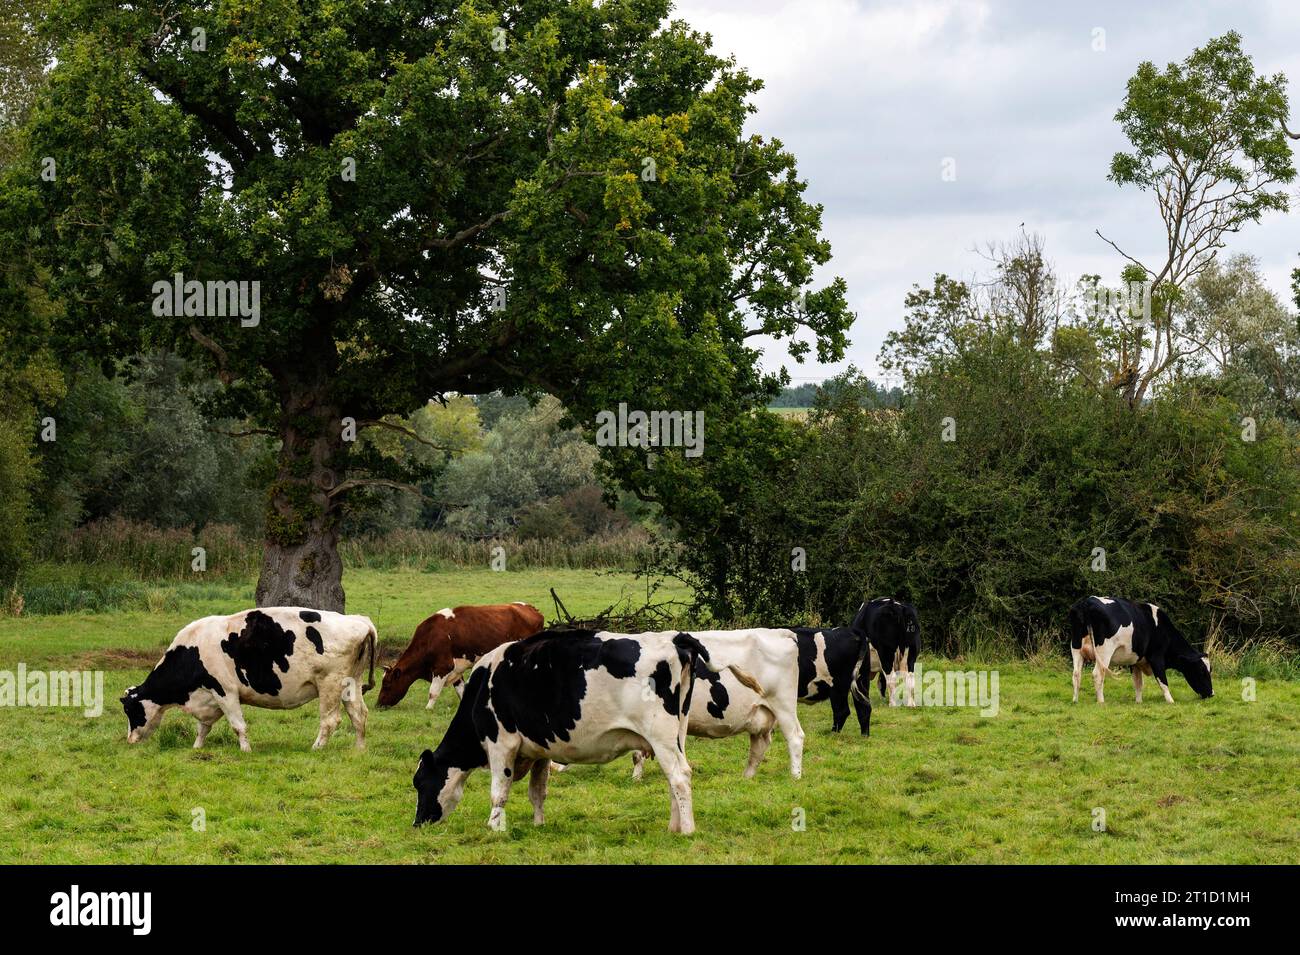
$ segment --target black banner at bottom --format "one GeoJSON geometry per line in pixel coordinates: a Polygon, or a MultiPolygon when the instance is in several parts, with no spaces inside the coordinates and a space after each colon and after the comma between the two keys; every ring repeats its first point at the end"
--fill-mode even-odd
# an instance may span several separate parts
{"type": "Polygon", "coordinates": [[[1275,932],[1293,924],[1296,869],[1287,867],[569,867],[60,867],[10,867],[0,874],[8,883],[0,899],[6,926],[19,934],[93,935],[119,942],[206,940],[239,946],[248,932],[259,942],[377,940],[386,927],[404,934],[458,924],[508,933],[548,925],[622,931],[679,914],[693,933],[735,939],[751,932],[761,935],[786,918],[791,929],[835,922],[851,934],[857,926],[873,945],[894,940],[985,938],[991,920],[1020,932],[1037,928],[1086,932],[1090,942],[1098,929],[1141,936],[1196,933],[1226,944],[1255,928],[1275,932]]]}

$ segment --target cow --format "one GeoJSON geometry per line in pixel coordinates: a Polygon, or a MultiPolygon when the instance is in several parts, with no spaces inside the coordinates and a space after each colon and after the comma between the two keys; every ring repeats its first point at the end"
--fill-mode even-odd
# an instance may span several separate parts
{"type": "MultiPolygon", "coordinates": [[[[798,649],[791,629],[749,629],[745,630],[692,632],[714,659],[726,659],[737,664],[760,685],[758,690],[743,684],[732,671],[713,672],[703,660],[696,660],[687,731],[692,737],[723,738],[744,733],[750,736],[749,758],[743,778],[752,778],[769,746],[773,727],[779,726],[789,748],[791,777],[798,779],[801,775],[804,734],[798,719],[798,649]]],[[[633,751],[633,779],[640,779],[647,750],[633,751]]]]}
{"type": "Polygon", "coordinates": [[[1131,666],[1136,702],[1142,702],[1143,675],[1154,675],[1167,702],[1174,702],[1165,676],[1168,668],[1181,672],[1193,690],[1204,699],[1213,696],[1210,660],[1208,656],[1195,650],[1163,609],[1153,603],[1138,603],[1118,598],[1090,596],[1077,601],[1069,610],[1070,642],[1073,666],[1073,702],[1078,702],[1082,668],[1085,661],[1094,662],[1093,679],[1098,703],[1104,703],[1104,680],[1107,675],[1114,675],[1113,665],[1131,666]]]}
{"type": "Polygon", "coordinates": [[[833,732],[840,732],[848,718],[851,697],[862,735],[869,735],[872,708],[868,690],[873,676],[879,677],[882,697],[888,684],[890,705],[897,705],[896,685],[899,673],[907,676],[908,705],[915,706],[914,669],[920,645],[919,626],[914,606],[891,598],[880,598],[863,603],[848,626],[831,628],[792,627],[798,644],[799,696],[801,702],[813,704],[829,699],[831,703],[833,732]],[[860,672],[863,662],[870,663],[866,675],[860,672]]]}
{"type": "Polygon", "coordinates": [[[294,607],[248,609],[230,616],[211,616],[194,621],[180,630],[161,659],[140,685],[129,687],[120,699],[128,719],[128,742],[139,743],[157,728],[166,709],[177,706],[198,720],[194,749],[202,748],[213,725],[225,715],[237,735],[241,751],[250,751],[242,705],[289,710],[319,697],[321,725],[312,749],[322,749],[341,721],[340,703],[356,731],[356,749],[364,749],[367,709],[362,695],[374,686],[375,626],[368,617],[294,607]],[[369,659],[369,682],[359,685],[369,659]]]}
{"type": "Polygon", "coordinates": [[[878,677],[882,699],[887,696],[890,707],[899,705],[900,677],[905,678],[907,707],[915,707],[915,666],[920,650],[920,629],[918,616],[914,605],[892,598],[878,598],[865,605],[866,611],[865,627],[874,653],[879,658],[878,677]]]}
{"type": "Polygon", "coordinates": [[[444,686],[455,682],[483,654],[499,645],[537,633],[544,625],[543,615],[534,607],[522,602],[507,604],[445,608],[430,616],[417,626],[410,643],[393,666],[385,668],[377,703],[382,708],[393,706],[403,698],[413,682],[419,678],[430,682],[427,708],[432,710],[444,686]]]}
{"type": "Polygon", "coordinates": [[[495,648],[480,658],[468,675],[465,693],[436,751],[423,750],[412,783],[417,792],[416,827],[445,818],[459,803],[470,772],[487,765],[492,775],[490,829],[505,831],[505,805],[512,783],[528,774],[535,826],[542,824],[550,762],[603,764],[632,749],[650,748],[668,779],[670,794],[670,832],[694,832],[690,769],[684,751],[694,663],[700,659],[711,669],[729,668],[740,681],[757,691],[756,681],[724,656],[733,648],[722,646],[716,656],[692,635],[676,631],[636,634],[576,630],[548,630],[495,648]]]}

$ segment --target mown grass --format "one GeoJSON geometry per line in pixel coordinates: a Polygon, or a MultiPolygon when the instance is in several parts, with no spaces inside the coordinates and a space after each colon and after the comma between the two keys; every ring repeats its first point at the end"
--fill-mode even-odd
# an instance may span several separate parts
{"type": "MultiPolygon", "coordinates": [[[[356,754],[346,721],[324,752],[310,752],[318,715],[313,705],[285,713],[247,709],[253,753],[240,754],[224,721],[201,752],[191,750],[192,720],[173,712],[152,740],[130,748],[116,696],[139,679],[179,626],[200,614],[231,611],[252,597],[248,591],[180,596],[178,609],[0,619],[0,667],[107,666],[105,715],[91,720],[74,710],[0,708],[0,862],[389,862],[536,863],[811,862],[1294,863],[1300,860],[1300,798],[1293,776],[1300,759],[1300,683],[1260,678],[1248,703],[1239,677],[1216,671],[1216,698],[1200,702],[1175,675],[1171,707],[1150,687],[1145,704],[1134,704],[1128,681],[1110,681],[1107,705],[1071,704],[1067,659],[999,665],[999,712],[988,718],[969,708],[877,708],[873,737],[830,733],[827,705],[800,709],[807,737],[804,778],[790,780],[784,743],[778,736],[756,780],[741,780],[747,740],[690,740],[698,833],[691,839],[669,835],[667,786],[653,763],[635,784],[626,758],[602,767],[575,767],[552,778],[546,826],[535,830],[524,786],[511,794],[508,834],[488,831],[488,775],[476,772],[456,813],[439,825],[414,830],[411,779],[420,750],[436,745],[458,702],[449,692],[433,714],[423,709],[423,683],[393,710],[371,712],[368,751],[356,754]],[[196,808],[206,815],[206,830],[192,828],[196,808]],[[1094,831],[1097,808],[1105,811],[1105,832],[1094,831]]],[[[622,575],[537,570],[517,572],[464,571],[441,574],[348,572],[349,609],[376,617],[385,644],[401,645],[418,619],[443,605],[523,598],[550,610],[547,588],[554,585],[575,614],[593,613],[642,585],[622,575]]]]}

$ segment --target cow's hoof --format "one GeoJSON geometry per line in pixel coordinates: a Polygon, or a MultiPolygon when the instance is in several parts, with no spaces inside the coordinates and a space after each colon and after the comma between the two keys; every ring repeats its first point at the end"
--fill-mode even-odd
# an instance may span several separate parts
{"type": "Polygon", "coordinates": [[[436,701],[430,701],[426,703],[426,709],[431,711],[435,709],[436,705],[436,701]]]}

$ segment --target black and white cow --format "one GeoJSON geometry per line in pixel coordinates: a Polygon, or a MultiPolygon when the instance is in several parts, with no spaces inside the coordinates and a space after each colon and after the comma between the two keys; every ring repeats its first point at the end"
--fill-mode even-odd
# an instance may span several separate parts
{"type": "MultiPolygon", "coordinates": [[[[713,660],[724,659],[737,665],[762,688],[757,690],[741,682],[731,670],[713,671],[701,659],[696,661],[688,724],[688,735],[714,739],[746,734],[750,735],[750,752],[743,778],[752,778],[770,744],[773,727],[780,727],[790,753],[790,774],[797,780],[801,775],[804,734],[798,718],[797,647],[793,632],[787,629],[745,629],[725,631],[694,631],[690,634],[700,640],[713,660]]],[[[641,779],[646,751],[633,751],[633,779],[641,779]]]]}
{"type": "Polygon", "coordinates": [[[229,616],[210,616],[191,623],[180,630],[163,657],[140,685],[128,688],[121,700],[129,722],[128,739],[132,744],[147,738],[159,724],[165,710],[176,705],[199,721],[194,748],[201,748],[212,726],[224,715],[229,721],[243,751],[250,751],[242,705],[279,709],[293,709],[317,697],[320,701],[320,727],[313,749],[322,748],[341,721],[340,703],[355,728],[357,749],[364,749],[367,710],[362,694],[373,687],[376,631],[369,617],[291,607],[252,609],[229,616]],[[369,679],[363,687],[360,682],[369,658],[369,679]]]}
{"type": "Polygon", "coordinates": [[[914,669],[920,646],[920,630],[916,611],[912,605],[890,598],[879,598],[862,604],[848,626],[831,628],[793,627],[798,644],[799,699],[810,704],[829,699],[832,707],[833,731],[840,732],[849,716],[851,696],[862,735],[869,735],[871,711],[869,689],[872,678],[879,676],[882,698],[888,685],[890,705],[897,705],[897,683],[900,673],[907,678],[908,706],[915,706],[914,669]],[[860,673],[863,660],[869,660],[868,673],[860,673]]]}
{"type": "Polygon", "coordinates": [[[593,764],[609,762],[622,753],[645,748],[653,752],[669,782],[671,808],[669,831],[688,834],[694,831],[690,770],[684,751],[694,663],[698,658],[711,668],[731,667],[738,679],[757,690],[758,684],[729,660],[710,660],[711,653],[692,635],[675,631],[629,634],[587,630],[548,630],[496,648],[481,657],[467,676],[465,693],[437,750],[423,752],[412,783],[417,792],[416,826],[441,820],[456,808],[471,771],[486,766],[492,774],[490,828],[501,832],[506,828],[505,805],[512,783],[528,774],[535,824],[542,824],[550,762],[593,764]]]}
{"type": "Polygon", "coordinates": [[[1205,699],[1213,696],[1210,659],[1194,649],[1165,612],[1155,604],[1131,602],[1120,598],[1089,596],[1075,603],[1069,611],[1072,662],[1073,702],[1078,701],[1083,662],[1094,661],[1093,679],[1098,703],[1104,703],[1104,682],[1106,675],[1114,675],[1112,666],[1131,666],[1136,702],[1142,702],[1143,675],[1153,675],[1160,686],[1166,701],[1173,702],[1166,676],[1168,668],[1181,672],[1193,690],[1205,699]]]}

